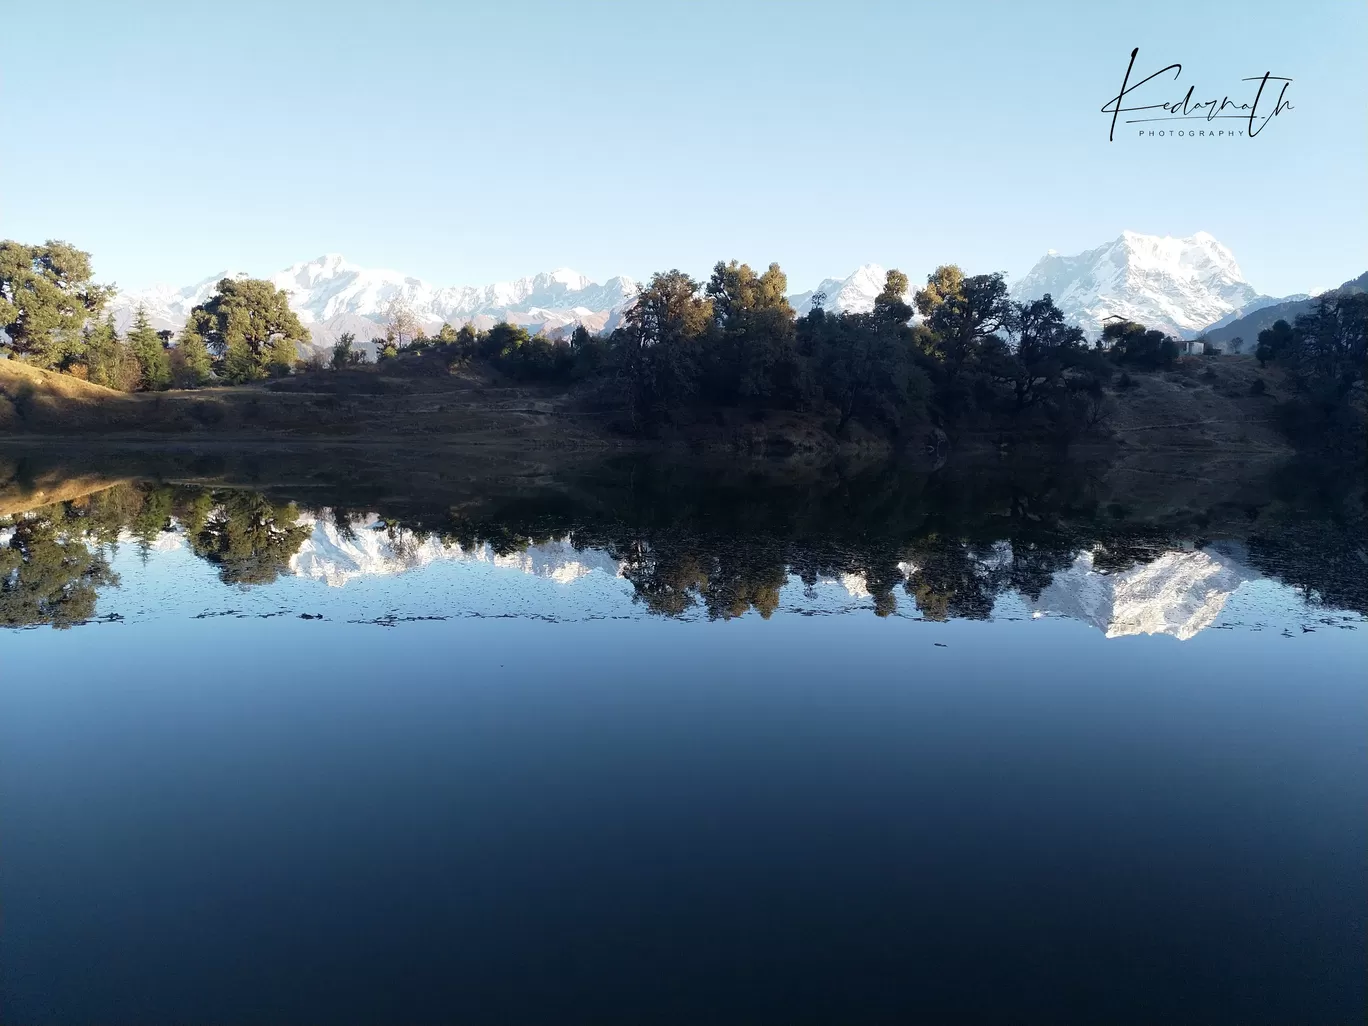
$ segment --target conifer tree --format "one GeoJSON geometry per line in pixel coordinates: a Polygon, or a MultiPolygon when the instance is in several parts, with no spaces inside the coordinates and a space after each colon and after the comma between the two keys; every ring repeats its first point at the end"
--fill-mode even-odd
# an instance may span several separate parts
{"type": "Polygon", "coordinates": [[[5,345],[12,353],[44,367],[64,366],[83,357],[85,339],[82,330],[88,319],[98,316],[115,289],[94,283],[89,254],[63,242],[51,240],[39,247],[8,240],[0,242],[0,327],[9,338],[5,345]]]}
{"type": "Polygon", "coordinates": [[[184,327],[178,337],[175,352],[178,375],[180,379],[177,383],[184,387],[201,387],[209,381],[211,369],[211,359],[203,338],[195,329],[193,321],[189,321],[184,327]]]}
{"type": "Polygon", "coordinates": [[[145,310],[140,306],[137,311],[133,328],[128,337],[129,347],[139,366],[142,387],[146,390],[157,391],[167,389],[171,383],[170,362],[160,336],[150,325],[145,310]]]}
{"type": "Polygon", "coordinates": [[[289,307],[287,294],[264,280],[226,278],[219,281],[215,294],[205,303],[192,310],[189,322],[205,342],[210,352],[221,358],[221,376],[233,384],[264,378],[272,373],[288,372],[295,359],[297,344],[309,342],[310,334],[289,307]]]}
{"type": "Polygon", "coordinates": [[[123,344],[118,336],[112,317],[108,316],[105,320],[97,322],[86,334],[85,344],[87,367],[87,377],[90,382],[110,388],[122,389],[124,377],[122,373],[123,344]]]}

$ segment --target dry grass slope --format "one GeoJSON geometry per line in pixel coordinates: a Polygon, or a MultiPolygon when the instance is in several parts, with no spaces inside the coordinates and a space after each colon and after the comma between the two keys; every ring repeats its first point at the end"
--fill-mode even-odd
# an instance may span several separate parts
{"type": "Polygon", "coordinates": [[[39,369],[12,359],[0,361],[0,431],[24,431],[31,422],[37,423],[46,422],[50,416],[83,423],[97,421],[105,417],[111,408],[127,406],[130,396],[80,380],[72,376],[39,369]]]}
{"type": "MultiPolygon", "coordinates": [[[[10,360],[0,360],[0,436],[71,436],[102,439],[253,440],[280,447],[292,440],[361,440],[408,445],[422,440],[495,450],[639,449],[643,445],[609,429],[621,411],[592,411],[564,389],[519,385],[483,374],[425,376],[379,371],[304,374],[268,384],[127,395],[10,360]]],[[[1113,391],[1105,426],[1116,444],[1135,451],[1204,451],[1227,458],[1288,452],[1288,444],[1276,425],[1275,407],[1288,393],[1280,371],[1260,368],[1252,357],[1187,358],[1173,370],[1151,373],[1129,372],[1130,387],[1113,391]]],[[[736,452],[763,452],[777,438],[806,453],[834,455],[838,447],[813,419],[775,412],[756,424],[734,412],[712,411],[650,445],[736,452]]]]}
{"type": "Polygon", "coordinates": [[[1253,357],[1224,356],[1185,358],[1174,370],[1151,373],[1130,372],[1132,387],[1118,391],[1108,425],[1121,444],[1138,449],[1201,449],[1234,453],[1252,450],[1285,453],[1290,447],[1277,425],[1275,411],[1278,401],[1287,397],[1287,387],[1281,372],[1273,368],[1261,370],[1253,357]],[[1263,392],[1255,393],[1255,381],[1263,381],[1263,392]]]}

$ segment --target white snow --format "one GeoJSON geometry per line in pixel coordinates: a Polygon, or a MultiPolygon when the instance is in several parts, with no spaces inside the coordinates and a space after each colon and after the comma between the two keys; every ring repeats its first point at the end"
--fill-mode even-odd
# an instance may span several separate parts
{"type": "Polygon", "coordinates": [[[1227,556],[1208,550],[1168,551],[1151,562],[1120,573],[1109,574],[1094,570],[1092,552],[1080,553],[1073,565],[1056,574],[1051,584],[1043,590],[1035,607],[1037,615],[1054,613],[1091,623],[1103,630],[1108,638],[1140,634],[1168,634],[1185,641],[1215,621],[1231,595],[1243,584],[1260,576],[1227,556]]]}
{"type": "MultiPolygon", "coordinates": [[[[394,270],[365,268],[347,261],[341,254],[326,254],[311,261],[297,263],[268,277],[272,284],[290,294],[290,304],[319,346],[329,344],[343,331],[351,330],[365,339],[366,323],[373,324],[376,334],[396,301],[406,305],[423,325],[432,330],[444,322],[457,326],[474,320],[487,326],[504,319],[538,330],[563,329],[582,323],[592,330],[601,330],[614,313],[626,307],[637,293],[637,284],[629,278],[616,277],[601,285],[568,268],[482,286],[437,286],[394,270]]],[[[193,306],[206,301],[221,278],[238,276],[241,272],[221,272],[183,289],[164,284],[116,296],[109,307],[120,330],[127,330],[141,305],[155,328],[180,329],[193,306]]]]}
{"type": "MultiPolygon", "coordinates": [[[[814,295],[819,292],[824,293],[826,297],[823,308],[830,313],[867,313],[873,310],[875,298],[883,291],[887,271],[880,264],[864,264],[844,279],[825,279],[815,289],[788,296],[789,301],[798,316],[803,316],[810,312],[814,295]]],[[[911,305],[911,293],[917,286],[911,282],[906,300],[911,305]]]]}
{"type": "MultiPolygon", "coordinates": [[[[184,546],[184,535],[177,524],[173,529],[160,532],[156,537],[147,547],[150,552],[170,552],[177,551],[184,546]]],[[[119,533],[117,541],[121,545],[141,545],[142,540],[126,530],[119,533]]]]}
{"type": "MultiPolygon", "coordinates": [[[[316,345],[327,346],[343,331],[353,331],[363,343],[380,328],[395,300],[407,305],[427,329],[470,322],[484,328],[504,319],[538,332],[565,333],[579,323],[593,331],[612,330],[633,301],[639,285],[628,277],[613,277],[601,285],[566,267],[513,280],[482,285],[438,286],[395,270],[361,267],[332,252],[277,272],[268,280],[289,293],[291,306],[311,331],[316,345]]],[[[1099,334],[1105,318],[1116,314],[1187,338],[1248,308],[1271,301],[1246,282],[1231,252],[1206,231],[1181,238],[1124,232],[1115,241],[1070,257],[1051,251],[1011,288],[1013,299],[1026,300],[1050,293],[1068,318],[1093,335],[1099,334]]],[[[141,304],[155,328],[179,329],[192,307],[210,297],[219,279],[243,273],[224,271],[181,289],[165,284],[116,296],[109,307],[120,329],[125,331],[141,304]]],[[[869,312],[884,286],[886,269],[871,262],[841,279],[828,278],[813,289],[788,296],[799,317],[809,312],[815,292],[826,294],[825,309],[832,312],[869,312]]],[[[918,275],[910,274],[909,296],[921,283],[918,275]]]]}
{"type": "Polygon", "coordinates": [[[850,597],[856,599],[864,599],[869,598],[871,594],[869,590],[866,575],[859,573],[842,573],[840,583],[850,597]]]}
{"type": "Polygon", "coordinates": [[[1009,290],[1017,301],[1033,300],[1049,293],[1068,319],[1096,337],[1108,317],[1117,316],[1187,338],[1264,298],[1246,281],[1231,251],[1204,230],[1185,238],[1147,235],[1127,230],[1113,242],[1073,256],[1061,256],[1052,250],[1009,290]]]}
{"type": "Polygon", "coordinates": [[[486,562],[499,567],[545,578],[568,585],[597,570],[615,577],[620,572],[618,563],[599,551],[579,552],[564,539],[533,546],[517,553],[498,555],[487,544],[464,550],[459,544],[445,545],[435,538],[421,540],[407,530],[387,531],[374,515],[351,525],[351,532],[344,532],[331,520],[304,515],[299,523],[312,525],[313,531],[289,562],[292,573],[324,582],[331,587],[341,587],[360,577],[393,575],[443,560],[486,562]]]}

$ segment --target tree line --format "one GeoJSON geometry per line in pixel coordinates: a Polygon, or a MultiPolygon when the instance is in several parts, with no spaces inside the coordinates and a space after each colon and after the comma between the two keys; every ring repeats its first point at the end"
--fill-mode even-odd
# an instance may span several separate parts
{"type": "Polygon", "coordinates": [[[1362,452],[1365,425],[1364,406],[1365,371],[1368,367],[1368,293],[1334,290],[1321,296],[1309,312],[1296,317],[1291,324],[1281,319],[1258,333],[1255,354],[1261,366],[1273,364],[1285,370],[1294,387],[1294,398],[1279,407],[1285,429],[1297,444],[1362,452]]]}
{"type": "MultiPolygon", "coordinates": [[[[989,617],[998,599],[1010,590],[1033,602],[1085,550],[1098,570],[1119,574],[1210,534],[1209,511],[1189,510],[1134,521],[1099,492],[1099,466],[1032,458],[927,474],[891,464],[824,481],[772,478],[645,460],[596,469],[587,492],[559,490],[489,497],[468,505],[409,497],[373,503],[348,485],[312,493],[308,507],[252,490],[128,482],[73,500],[0,518],[0,627],[43,623],[65,628],[95,617],[99,590],[117,585],[109,550],[128,544],[148,557],[160,537],[174,529],[226,586],[262,586],[282,575],[313,529],[301,512],[331,521],[343,536],[382,530],[396,549],[433,540],[469,551],[486,545],[503,556],[554,540],[605,552],[618,563],[636,601],[653,614],[727,619],[754,611],[768,618],[795,577],[809,590],[826,580],[856,577],[865,585],[874,614],[912,613],[931,620],[989,617]]],[[[1245,538],[1252,566],[1303,591],[1310,603],[1368,612],[1368,584],[1357,557],[1364,529],[1362,485],[1339,464],[1297,459],[1270,480],[1245,538]]]]}
{"type": "MultiPolygon", "coordinates": [[[[968,274],[955,265],[938,266],[915,291],[905,274],[892,269],[870,312],[828,311],[821,293],[801,318],[788,304],[786,275],[776,263],[761,272],[736,261],[718,262],[705,282],[676,269],[653,274],[612,330],[593,335],[582,324],[562,341],[504,322],[488,329],[444,324],[430,336],[403,303],[393,304],[382,332],[371,340],[379,363],[423,357],[423,365],[445,373],[481,364],[519,381],[581,385],[587,396],[624,409],[633,431],[648,434],[716,409],[798,411],[820,417],[837,434],[853,422],[888,435],[927,422],[948,428],[1008,428],[1074,436],[1098,425],[1106,415],[1106,388],[1118,367],[1155,371],[1173,365],[1180,352],[1176,338],[1132,321],[1113,321],[1091,345],[1048,296],[1021,303],[1010,298],[1003,273],[968,274]]],[[[298,357],[311,335],[289,306],[289,295],[263,280],[223,278],[210,298],[193,309],[180,333],[152,330],[142,310],[125,336],[102,313],[114,289],[94,283],[88,254],[60,241],[34,247],[5,241],[0,244],[0,322],[11,355],[124,391],[195,387],[213,382],[236,384],[308,370],[346,370],[370,362],[352,333],[341,336],[328,359],[298,357]]],[[[1260,336],[1258,357],[1294,367],[1299,388],[1319,401],[1341,401],[1363,375],[1364,297],[1331,295],[1291,327],[1283,321],[1260,336]]]]}
{"type": "Polygon", "coordinates": [[[297,362],[297,347],[311,337],[288,304],[288,295],[266,281],[224,278],[208,301],[193,308],[179,333],[154,329],[140,307],[129,330],[121,335],[106,308],[116,289],[95,283],[89,254],[61,241],[50,241],[40,246],[4,241],[0,243],[0,329],[6,334],[0,345],[11,355],[43,368],[59,370],[120,391],[154,391],[202,386],[214,382],[238,384],[292,372],[297,362]]]}

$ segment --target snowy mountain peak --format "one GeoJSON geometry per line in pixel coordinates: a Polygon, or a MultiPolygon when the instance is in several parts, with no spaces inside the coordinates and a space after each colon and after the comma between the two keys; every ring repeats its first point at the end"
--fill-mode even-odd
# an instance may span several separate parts
{"type": "MultiPolygon", "coordinates": [[[[343,330],[352,332],[363,342],[377,334],[396,301],[406,305],[426,328],[471,323],[482,329],[504,320],[550,334],[564,334],[580,323],[593,332],[614,328],[639,291],[635,280],[618,276],[599,284],[568,267],[492,284],[439,287],[393,270],[361,267],[332,252],[279,271],[268,279],[290,295],[290,305],[311,330],[316,347],[329,346],[343,330]]],[[[1068,257],[1051,250],[1010,289],[1013,299],[1028,300],[1050,293],[1068,318],[1096,336],[1107,318],[1118,315],[1186,338],[1274,299],[1259,295],[1246,281],[1230,250],[1204,230],[1183,238],[1150,235],[1128,230],[1102,246],[1068,257]]],[[[162,285],[117,296],[109,307],[122,331],[127,329],[141,304],[156,328],[179,329],[194,306],[208,299],[220,279],[241,273],[224,271],[182,288],[162,285]]],[[[841,279],[827,278],[813,289],[788,297],[797,315],[807,315],[817,292],[825,294],[824,307],[828,312],[868,313],[885,284],[886,269],[868,262],[841,279]]]]}
{"type": "Polygon", "coordinates": [[[1187,237],[1157,236],[1126,230],[1114,241],[1073,256],[1063,256],[1052,250],[1010,289],[1015,300],[1030,300],[1050,293],[1068,318],[1093,335],[1099,334],[1106,319],[1117,315],[1183,337],[1191,337],[1210,325],[1262,298],[1244,277],[1231,251],[1203,230],[1187,237]]]}
{"type": "Polygon", "coordinates": [[[537,276],[538,279],[545,279],[548,284],[559,284],[570,290],[580,290],[594,283],[588,278],[569,268],[558,268],[546,274],[537,276]]]}
{"type": "MultiPolygon", "coordinates": [[[[407,306],[425,327],[472,322],[483,328],[505,319],[534,331],[559,332],[581,323],[595,331],[606,328],[638,292],[634,280],[618,276],[601,285],[572,269],[564,267],[507,282],[478,286],[435,287],[426,281],[393,270],[361,267],[337,253],[327,253],[314,259],[296,263],[268,277],[272,284],[289,294],[291,307],[311,331],[316,346],[329,346],[342,331],[351,331],[363,341],[378,333],[395,302],[407,306]]],[[[109,307],[120,329],[126,330],[142,305],[156,327],[179,329],[193,307],[208,299],[220,279],[238,275],[223,271],[185,288],[161,285],[117,296],[109,307]]]]}
{"type": "Polygon", "coordinates": [[[1119,573],[1104,573],[1095,568],[1092,551],[1081,552],[1070,567],[1057,572],[1036,603],[1036,613],[1054,613],[1089,622],[1103,630],[1108,638],[1139,634],[1167,634],[1186,641],[1213,623],[1233,593],[1258,574],[1222,551],[1208,550],[1169,551],[1150,562],[1119,573]]]}
{"type": "Polygon", "coordinates": [[[844,279],[825,279],[815,289],[790,296],[789,302],[799,316],[805,316],[812,308],[814,295],[819,292],[825,295],[824,310],[834,313],[866,313],[874,309],[874,300],[883,290],[888,272],[880,264],[871,263],[862,265],[844,279]]]}
{"type": "Polygon", "coordinates": [[[296,263],[273,277],[278,278],[289,278],[303,287],[309,287],[323,280],[337,277],[342,274],[362,272],[362,268],[351,264],[340,254],[329,253],[310,261],[296,263]]]}

